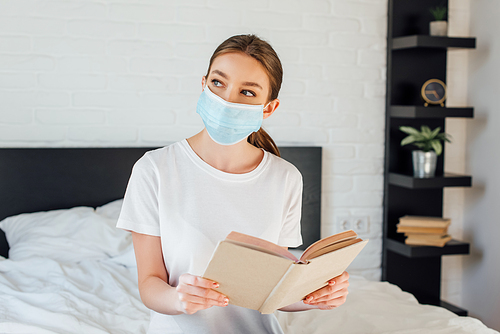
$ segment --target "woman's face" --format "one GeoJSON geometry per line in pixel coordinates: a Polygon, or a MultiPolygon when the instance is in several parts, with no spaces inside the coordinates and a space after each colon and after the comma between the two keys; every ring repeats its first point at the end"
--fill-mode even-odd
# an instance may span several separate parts
{"type": "Polygon", "coordinates": [[[226,53],[221,55],[214,59],[207,78],[203,76],[202,83],[203,86],[207,85],[211,91],[228,102],[257,105],[262,104],[266,105],[270,94],[270,85],[268,76],[263,66],[254,58],[243,53],[235,53],[226,53]]]}

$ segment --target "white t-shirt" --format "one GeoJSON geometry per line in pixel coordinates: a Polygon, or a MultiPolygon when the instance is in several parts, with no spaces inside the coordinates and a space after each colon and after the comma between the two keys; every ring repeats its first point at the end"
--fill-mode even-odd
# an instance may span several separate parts
{"type": "MultiPolygon", "coordinates": [[[[186,273],[202,276],[218,242],[222,240],[233,230],[268,240],[282,246],[295,247],[302,244],[300,229],[302,190],[302,175],[292,164],[266,151],[262,160],[256,169],[244,174],[232,174],[221,171],[204,162],[192,149],[186,139],[171,145],[147,152],[134,165],[124,198],[122,209],[116,227],[149,235],[160,236],[164,261],[169,275],[169,285],[176,287],[180,275],[186,273]]],[[[257,311],[231,305],[224,307],[213,307],[188,315],[166,315],[151,311],[149,333],[283,333],[274,314],[262,315],[257,311]]]]}

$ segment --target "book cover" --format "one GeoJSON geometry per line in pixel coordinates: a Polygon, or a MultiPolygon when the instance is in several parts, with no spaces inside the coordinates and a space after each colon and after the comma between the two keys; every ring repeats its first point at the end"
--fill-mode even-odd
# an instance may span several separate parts
{"type": "Polygon", "coordinates": [[[336,234],[318,241],[307,248],[299,259],[290,252],[271,242],[258,238],[235,232],[231,232],[226,239],[220,242],[215,250],[203,276],[219,283],[219,288],[215,289],[228,297],[231,304],[256,310],[264,314],[269,314],[280,308],[301,300],[308,294],[326,285],[329,280],[343,273],[369,240],[361,240],[354,231],[350,230],[336,234]]]}
{"type": "Polygon", "coordinates": [[[446,234],[448,228],[446,227],[425,227],[409,226],[398,224],[397,225],[397,232],[400,233],[411,233],[432,234],[446,234]]]}
{"type": "Polygon", "coordinates": [[[453,238],[449,235],[441,236],[438,238],[429,238],[412,235],[410,235],[406,238],[405,242],[406,244],[411,245],[431,246],[444,247],[448,241],[449,241],[453,238]]]}
{"type": "Polygon", "coordinates": [[[399,225],[404,226],[427,227],[442,228],[447,227],[451,224],[451,219],[447,218],[436,217],[422,216],[411,216],[407,215],[399,218],[399,225]]]}
{"type": "Polygon", "coordinates": [[[404,235],[407,236],[411,236],[416,239],[419,238],[429,239],[434,240],[439,240],[444,237],[448,235],[447,233],[435,234],[416,233],[411,233],[405,232],[404,235]]]}

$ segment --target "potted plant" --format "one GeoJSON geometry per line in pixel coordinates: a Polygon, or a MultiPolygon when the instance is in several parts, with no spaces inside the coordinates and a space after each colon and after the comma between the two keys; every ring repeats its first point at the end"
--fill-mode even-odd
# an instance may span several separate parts
{"type": "Polygon", "coordinates": [[[446,16],[447,8],[443,6],[438,6],[434,8],[429,8],[430,11],[434,19],[435,20],[430,22],[430,35],[433,36],[446,36],[447,34],[447,25],[446,16]]]}
{"type": "Polygon", "coordinates": [[[401,146],[412,144],[420,148],[422,150],[416,150],[412,151],[412,157],[414,176],[420,178],[434,177],[436,168],[437,158],[442,152],[442,142],[447,141],[451,143],[451,136],[445,133],[439,133],[441,126],[431,131],[429,127],[423,124],[420,131],[410,126],[400,126],[399,129],[409,135],[401,141],[401,146]]]}

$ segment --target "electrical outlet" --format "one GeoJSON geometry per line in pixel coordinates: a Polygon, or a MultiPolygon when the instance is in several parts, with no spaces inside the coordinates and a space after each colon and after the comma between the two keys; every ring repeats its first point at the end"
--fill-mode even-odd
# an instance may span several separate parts
{"type": "Polygon", "coordinates": [[[351,225],[351,229],[355,231],[358,235],[363,234],[368,234],[369,230],[369,217],[367,216],[362,216],[356,215],[350,217],[351,225]]]}
{"type": "Polygon", "coordinates": [[[337,234],[339,232],[340,232],[352,229],[352,220],[350,216],[344,215],[346,216],[337,216],[336,219],[335,226],[337,234]]]}
{"type": "Polygon", "coordinates": [[[368,234],[369,232],[369,216],[354,215],[350,216],[351,215],[339,215],[341,216],[336,216],[335,221],[335,229],[337,233],[348,230],[352,230],[359,235],[368,234]]]}

